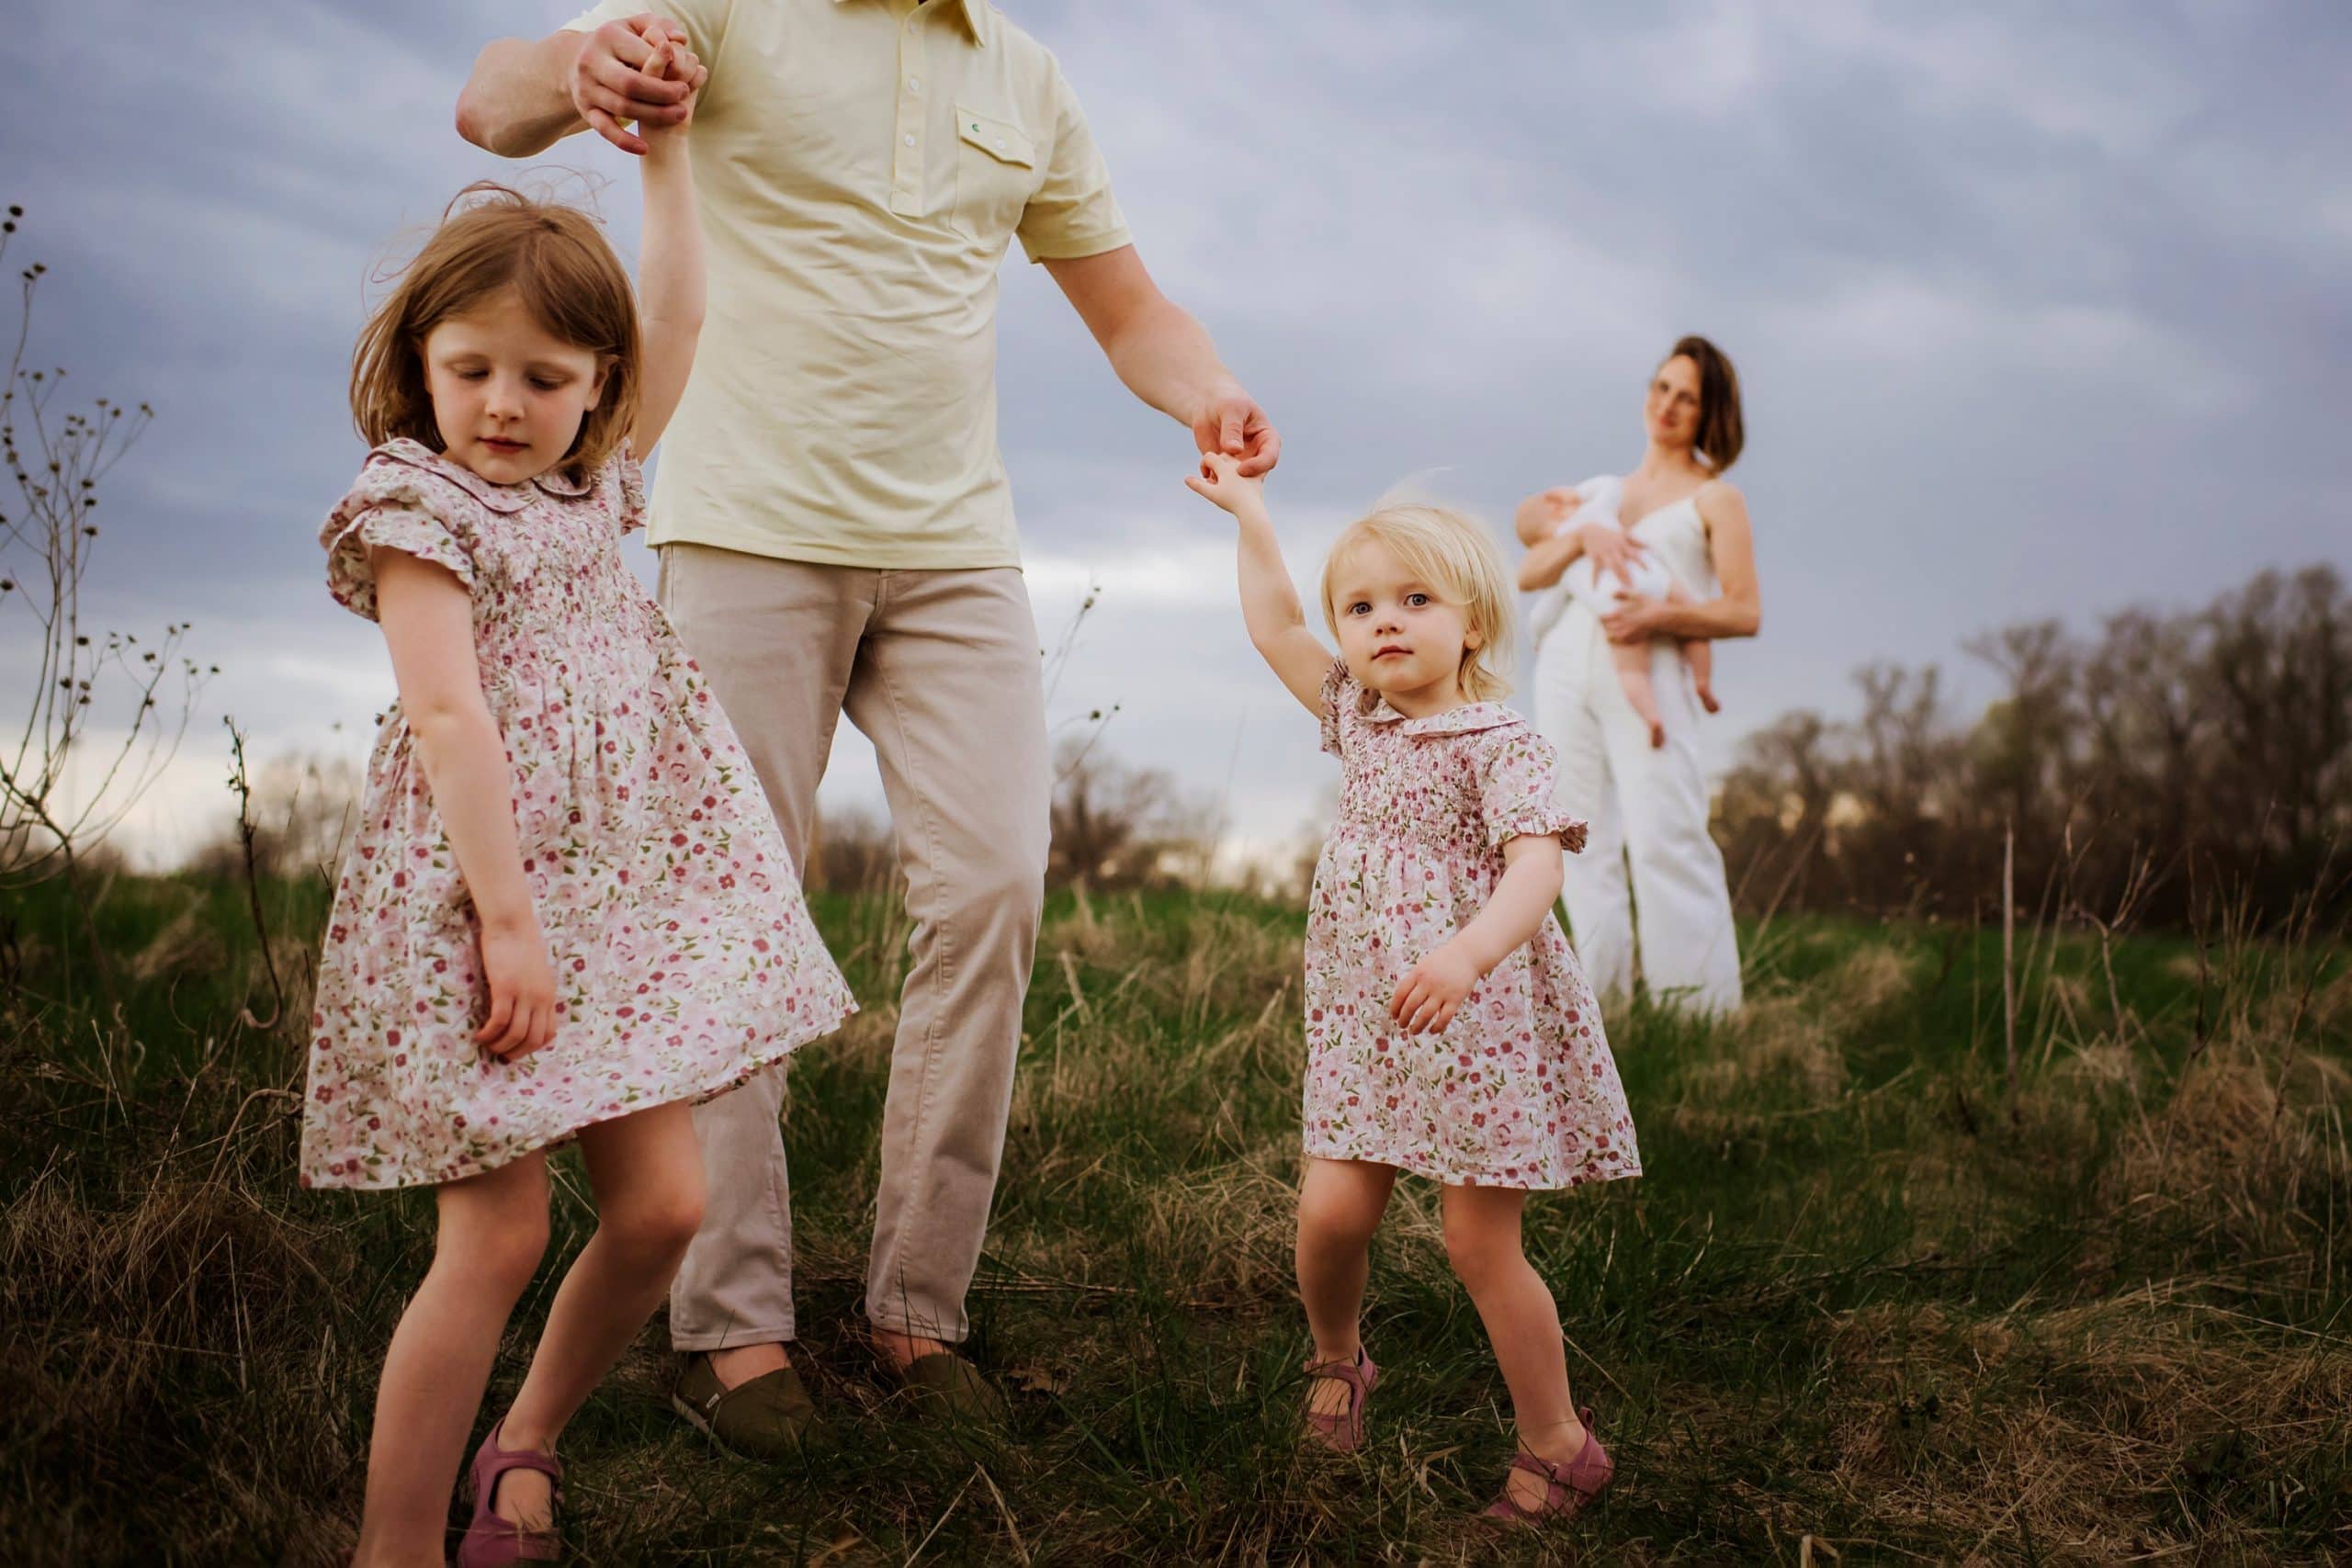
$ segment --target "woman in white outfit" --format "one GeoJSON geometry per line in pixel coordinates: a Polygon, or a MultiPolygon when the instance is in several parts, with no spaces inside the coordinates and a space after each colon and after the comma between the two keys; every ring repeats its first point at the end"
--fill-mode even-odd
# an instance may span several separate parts
{"type": "Polygon", "coordinates": [[[1708,832],[1709,798],[1695,741],[1699,707],[1681,643],[1755,636],[1761,617],[1749,519],[1741,492],[1721,477],[1739,454],[1744,436],[1736,378],[1729,359],[1703,337],[1683,337],[1653,376],[1644,407],[1648,446],[1638,467],[1621,478],[1614,520],[1588,510],[1577,486],[1532,494],[1517,510],[1518,536],[1529,547],[1519,585],[1529,592],[1551,591],[1575,561],[1588,557],[1603,590],[1617,589],[1611,607],[1572,594],[1540,637],[1535,656],[1537,725],[1560,752],[1559,798],[1590,821],[1587,851],[1569,867],[1564,892],[1576,946],[1596,990],[1630,995],[1638,938],[1641,978],[1653,998],[1708,1011],[1732,1010],[1741,1002],[1740,966],[1722,855],[1708,832]],[[1649,645],[1651,686],[1664,744],[1630,700],[1611,658],[1611,643],[1649,645]],[[1634,589],[1662,568],[1682,592],[1678,598],[1634,589]]]}

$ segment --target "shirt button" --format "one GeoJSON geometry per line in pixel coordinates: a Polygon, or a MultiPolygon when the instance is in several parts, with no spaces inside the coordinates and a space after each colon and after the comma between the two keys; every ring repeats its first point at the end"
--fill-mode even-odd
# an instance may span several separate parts
{"type": "Polygon", "coordinates": [[[1001,153],[1007,152],[1007,142],[1002,139],[997,139],[994,143],[994,150],[1001,153]]]}
{"type": "Polygon", "coordinates": [[[920,92],[922,84],[920,77],[910,75],[908,79],[907,86],[910,92],[920,92]]]}
{"type": "Polygon", "coordinates": [[[916,146],[917,139],[913,133],[907,133],[903,138],[904,145],[910,148],[916,146]]]}

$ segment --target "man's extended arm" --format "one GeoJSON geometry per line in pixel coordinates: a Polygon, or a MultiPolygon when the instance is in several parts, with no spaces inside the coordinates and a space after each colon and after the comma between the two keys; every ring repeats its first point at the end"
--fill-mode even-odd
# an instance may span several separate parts
{"type": "Polygon", "coordinates": [[[640,69],[664,35],[682,47],[689,42],[683,28],[649,12],[582,31],[564,30],[537,41],[516,39],[495,39],[482,50],[456,106],[457,130],[467,141],[502,156],[518,158],[535,155],[586,125],[625,151],[642,156],[647,143],[622,124],[628,120],[673,125],[684,117],[684,100],[702,84],[703,71],[690,80],[649,78],[640,69]]]}
{"type": "Polygon", "coordinates": [[[1077,310],[1125,385],[1142,400],[1192,427],[1200,452],[1218,451],[1239,459],[1241,475],[1253,478],[1272,468],[1279,457],[1281,439],[1265,414],[1220,360],[1211,336],[1196,319],[1160,292],[1131,244],[1090,257],[1046,260],[1044,265],[1077,310]]]}

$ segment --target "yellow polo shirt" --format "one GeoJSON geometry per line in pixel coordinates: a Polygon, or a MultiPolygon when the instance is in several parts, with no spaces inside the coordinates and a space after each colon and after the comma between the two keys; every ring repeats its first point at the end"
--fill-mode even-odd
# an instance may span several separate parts
{"type": "Polygon", "coordinates": [[[787,559],[894,570],[1018,566],[1011,493],[998,446],[994,370],[999,266],[1014,234],[1031,259],[1086,257],[1131,243],[1080,105],[1049,51],[978,0],[606,0],[568,25],[580,31],[650,8],[679,22],[710,73],[688,141],[707,239],[710,299],[691,381],[663,442],[650,503],[651,543],[690,542],[787,559]]]}

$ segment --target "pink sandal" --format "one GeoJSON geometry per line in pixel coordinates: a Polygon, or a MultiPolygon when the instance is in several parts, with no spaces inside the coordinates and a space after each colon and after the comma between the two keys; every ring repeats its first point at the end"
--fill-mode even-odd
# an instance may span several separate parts
{"type": "Polygon", "coordinates": [[[1338,1452],[1352,1452],[1362,1444],[1365,1428],[1365,1412],[1379,1370],[1361,1345],[1352,1362],[1329,1361],[1307,1363],[1306,1372],[1310,1380],[1327,1379],[1343,1383],[1350,1392],[1346,1410],[1332,1415],[1308,1410],[1305,1418],[1309,1430],[1324,1445],[1338,1452]]]}
{"type": "Polygon", "coordinates": [[[1586,1427],[1587,1440],[1577,1455],[1565,1463],[1554,1463],[1522,1449],[1515,1456],[1511,1466],[1544,1477],[1546,1484],[1545,1499],[1540,1506],[1530,1508],[1514,1499],[1507,1486],[1483,1513],[1487,1518],[1513,1523],[1543,1522],[1570,1518],[1610,1483],[1613,1476],[1613,1463],[1592,1428],[1592,1412],[1587,1408],[1578,1410],[1579,1420],[1586,1427]]]}
{"type": "Polygon", "coordinates": [[[560,1508],[562,1465],[553,1456],[530,1449],[507,1450],[498,1446],[503,1421],[503,1416],[485,1438],[472,1460],[469,1483],[474,1498],[474,1513],[457,1553],[457,1568],[512,1568],[516,1563],[558,1562],[562,1554],[559,1530],[528,1530],[493,1513],[492,1506],[500,1478],[513,1470],[530,1470],[548,1476],[553,1489],[552,1506],[560,1508]]]}

